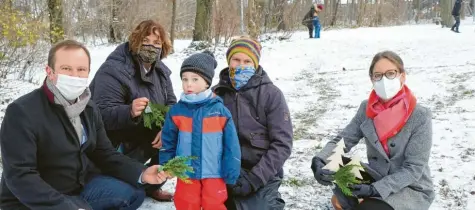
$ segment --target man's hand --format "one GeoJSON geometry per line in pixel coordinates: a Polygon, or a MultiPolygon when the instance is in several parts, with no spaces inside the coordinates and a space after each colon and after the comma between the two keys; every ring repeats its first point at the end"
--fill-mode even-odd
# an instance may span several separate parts
{"type": "Polygon", "coordinates": [[[160,131],[157,135],[152,143],[151,143],[153,148],[160,149],[162,147],[162,143],[161,138],[162,131],[160,131]]]}
{"type": "Polygon", "coordinates": [[[161,171],[163,172],[158,172],[158,169],[162,166],[158,165],[154,165],[149,167],[143,172],[141,180],[143,184],[160,184],[164,182],[169,178],[171,178],[171,177],[168,173],[161,171]]]}
{"type": "Polygon", "coordinates": [[[241,170],[240,175],[236,183],[232,188],[233,194],[239,196],[246,196],[260,189],[263,185],[260,179],[255,175],[251,172],[248,172],[242,169],[241,170]]]}
{"type": "Polygon", "coordinates": [[[133,99],[131,110],[131,114],[132,118],[136,118],[136,117],[140,116],[145,109],[149,101],[149,99],[142,97],[143,98],[138,98],[134,100],[133,99]]]}

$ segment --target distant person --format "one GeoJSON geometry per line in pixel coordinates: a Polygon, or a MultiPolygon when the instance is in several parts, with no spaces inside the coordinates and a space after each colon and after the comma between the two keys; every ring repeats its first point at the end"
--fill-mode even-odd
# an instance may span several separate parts
{"type": "Polygon", "coordinates": [[[315,11],[315,7],[313,4],[310,9],[306,14],[303,19],[302,22],[303,25],[307,26],[307,27],[309,31],[309,38],[313,38],[314,28],[313,22],[315,11]]]}
{"type": "Polygon", "coordinates": [[[320,20],[318,15],[323,9],[323,5],[319,4],[318,4],[314,12],[313,19],[314,34],[314,38],[320,38],[321,25],[320,20]]]}
{"type": "Polygon", "coordinates": [[[451,30],[457,33],[460,33],[459,29],[460,23],[460,15],[462,0],[456,0],[452,11],[452,16],[453,16],[455,20],[455,24],[452,26],[451,30]]]}

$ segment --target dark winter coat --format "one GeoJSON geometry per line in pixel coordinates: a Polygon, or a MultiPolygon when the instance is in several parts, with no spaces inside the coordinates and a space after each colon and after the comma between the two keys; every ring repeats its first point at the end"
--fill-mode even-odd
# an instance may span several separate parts
{"type": "Polygon", "coordinates": [[[302,21],[302,24],[308,27],[313,27],[313,23],[312,22],[314,17],[315,9],[313,8],[311,9],[309,9],[311,10],[307,12],[302,21]]]}
{"type": "Polygon", "coordinates": [[[453,8],[452,13],[453,16],[460,16],[460,13],[462,5],[462,1],[460,0],[456,0],[456,1],[453,8]]]}
{"type": "Polygon", "coordinates": [[[150,102],[167,105],[174,105],[176,101],[170,77],[171,72],[161,60],[156,62],[148,73],[145,73],[142,66],[132,54],[128,42],[118,46],[108,57],[99,69],[90,85],[93,100],[98,106],[100,110],[108,136],[115,146],[121,143],[125,143],[126,150],[133,150],[137,148],[141,148],[140,153],[145,153],[133,158],[143,162],[147,161],[151,156],[156,154],[157,150],[152,148],[150,143],[152,142],[160,130],[157,128],[151,129],[144,127],[142,119],[132,119],[130,112],[133,100],[139,98],[144,97],[148,98],[150,102]]]}
{"type": "Polygon", "coordinates": [[[107,137],[97,106],[90,101],[80,116],[86,129],[87,140],[83,145],[79,144],[78,136],[63,107],[54,103],[52,93],[44,86],[26,95],[19,98],[8,106],[0,131],[1,154],[4,167],[1,180],[0,205],[1,210],[23,209],[48,210],[58,210],[88,208],[77,204],[67,196],[78,195],[93,174],[92,164],[98,167],[105,174],[119,179],[136,186],[144,166],[124,156],[116,151],[107,137]]]}
{"type": "Polygon", "coordinates": [[[249,82],[238,91],[233,88],[230,82],[228,68],[221,71],[219,84],[213,88],[216,94],[222,97],[225,105],[231,112],[238,134],[241,146],[241,167],[250,171],[260,178],[264,185],[277,176],[283,177],[283,166],[285,162],[291,154],[293,135],[292,125],[288,108],[283,94],[279,88],[274,85],[262,67],[259,67],[255,75],[249,81],[249,82]]]}

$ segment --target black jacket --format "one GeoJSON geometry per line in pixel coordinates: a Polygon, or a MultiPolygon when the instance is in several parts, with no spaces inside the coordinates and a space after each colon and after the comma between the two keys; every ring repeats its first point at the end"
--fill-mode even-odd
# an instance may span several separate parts
{"type": "Polygon", "coordinates": [[[219,84],[214,87],[215,93],[222,98],[226,107],[230,110],[237,130],[241,148],[241,167],[251,172],[261,179],[263,185],[265,185],[277,175],[283,177],[283,166],[285,162],[289,157],[291,153],[293,142],[293,130],[288,107],[284,96],[280,89],[274,85],[262,67],[258,67],[256,74],[249,80],[250,81],[237,92],[231,84],[229,77],[229,69],[227,68],[221,71],[219,84]]]}
{"type": "Polygon", "coordinates": [[[0,131],[0,137],[1,155],[3,163],[3,171],[1,180],[0,205],[1,210],[17,209],[58,210],[86,208],[69,199],[67,195],[78,195],[90,178],[94,175],[93,164],[99,168],[105,174],[119,179],[133,185],[138,185],[138,179],[145,166],[121,154],[114,149],[106,135],[99,111],[95,104],[90,101],[81,115],[82,121],[86,128],[87,140],[84,144],[80,145],[76,132],[63,107],[53,103],[53,95],[44,84],[43,87],[17,99],[8,106],[5,115],[0,131]]]}
{"type": "Polygon", "coordinates": [[[452,13],[453,16],[460,16],[460,13],[462,5],[462,1],[460,0],[456,0],[456,1],[453,8],[452,13]]]}

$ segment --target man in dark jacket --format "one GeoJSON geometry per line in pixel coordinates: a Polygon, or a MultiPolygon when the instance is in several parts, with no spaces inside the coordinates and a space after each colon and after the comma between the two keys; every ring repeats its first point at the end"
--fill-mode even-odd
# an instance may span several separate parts
{"type": "Polygon", "coordinates": [[[235,185],[228,187],[229,197],[226,205],[229,210],[237,209],[242,210],[252,209],[267,210],[279,210],[284,208],[285,204],[278,191],[283,177],[283,165],[291,154],[293,133],[291,119],[284,95],[279,88],[274,85],[259,63],[261,45],[258,42],[247,37],[243,37],[232,41],[227,53],[229,67],[221,71],[219,84],[214,87],[215,93],[223,98],[226,107],[230,110],[237,130],[241,148],[241,174],[235,185]]]}
{"type": "Polygon", "coordinates": [[[455,24],[452,26],[451,30],[457,33],[461,33],[459,32],[460,20],[460,13],[462,5],[462,0],[456,0],[452,11],[452,14],[455,20],[455,24]]]}
{"type": "MultiPolygon", "coordinates": [[[[176,104],[176,99],[170,77],[171,72],[161,60],[168,54],[171,48],[163,26],[152,20],[146,20],[139,24],[129,37],[129,41],[118,46],[108,57],[99,69],[90,85],[93,100],[99,106],[107,133],[114,146],[122,148],[124,154],[144,164],[149,160],[151,165],[158,164],[158,150],[161,146],[161,130],[155,126],[150,129],[144,126],[142,114],[149,102],[170,106],[176,104]]],[[[161,190],[161,186],[151,186],[146,189],[147,196],[159,201],[171,201],[173,197],[171,193],[161,190]]]]}
{"type": "Polygon", "coordinates": [[[137,209],[143,202],[146,193],[139,186],[146,183],[153,184],[163,183],[168,176],[164,172],[158,173],[158,165],[147,167],[117,152],[108,139],[97,107],[90,100],[90,92],[87,87],[90,65],[90,56],[88,50],[80,43],[70,40],[57,43],[50,51],[46,68],[47,76],[42,87],[12,102],[7,108],[0,132],[0,142],[3,167],[0,196],[0,208],[4,210],[33,209],[37,210],[94,209],[137,209]],[[102,173],[95,170],[96,166],[102,173]]]}
{"type": "Polygon", "coordinates": [[[314,29],[313,22],[314,15],[315,11],[315,7],[313,4],[310,9],[306,14],[303,19],[302,22],[303,25],[307,26],[307,27],[309,31],[309,38],[313,38],[314,29]]]}

